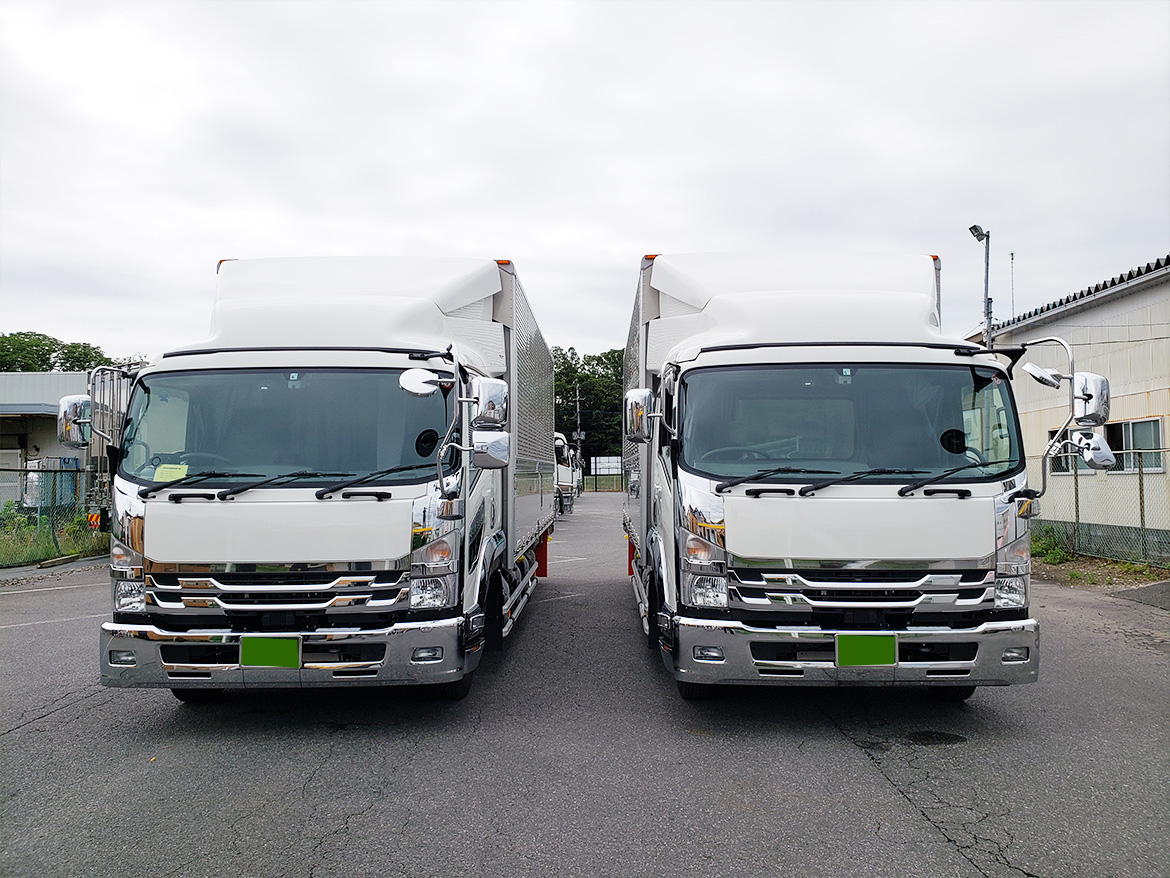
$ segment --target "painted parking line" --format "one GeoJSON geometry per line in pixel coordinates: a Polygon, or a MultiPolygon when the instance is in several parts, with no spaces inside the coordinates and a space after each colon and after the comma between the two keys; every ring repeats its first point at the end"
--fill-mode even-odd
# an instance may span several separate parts
{"type": "Polygon", "coordinates": [[[550,559],[546,562],[549,564],[563,563],[584,561],[589,559],[582,557],[570,557],[568,558],[562,558],[550,559]]]}
{"type": "Polygon", "coordinates": [[[0,597],[7,595],[23,594],[59,590],[75,589],[80,588],[92,588],[96,586],[107,587],[107,583],[93,583],[84,585],[62,586],[35,588],[28,589],[10,590],[0,589],[0,597]]]}
{"type": "Polygon", "coordinates": [[[12,624],[8,625],[0,625],[0,630],[37,625],[50,624],[55,624],[74,621],[101,618],[110,618],[108,613],[101,614],[46,620],[40,620],[32,622],[12,624]]]}
{"type": "Polygon", "coordinates": [[[581,593],[573,593],[549,598],[537,599],[531,600],[529,603],[536,604],[574,598],[576,597],[585,596],[581,593]]]}

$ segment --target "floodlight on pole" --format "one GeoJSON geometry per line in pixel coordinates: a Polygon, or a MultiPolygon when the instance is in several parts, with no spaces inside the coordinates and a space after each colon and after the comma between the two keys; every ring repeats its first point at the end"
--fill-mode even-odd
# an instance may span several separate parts
{"type": "Polygon", "coordinates": [[[968,229],[976,240],[985,244],[985,273],[984,296],[984,345],[989,349],[992,345],[991,333],[992,321],[992,301],[989,295],[989,261],[990,231],[985,231],[980,225],[973,225],[968,229]]]}

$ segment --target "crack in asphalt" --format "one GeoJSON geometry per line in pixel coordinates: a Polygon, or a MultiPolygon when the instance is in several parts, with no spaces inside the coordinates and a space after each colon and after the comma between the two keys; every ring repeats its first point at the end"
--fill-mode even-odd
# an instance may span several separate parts
{"type": "Polygon", "coordinates": [[[921,733],[911,733],[893,741],[872,729],[865,733],[850,729],[822,707],[821,712],[840,734],[861,750],[891,786],[916,811],[977,871],[988,878],[1002,878],[1005,868],[1021,878],[1042,877],[1010,862],[1008,854],[1015,840],[1006,825],[1011,810],[982,810],[973,803],[954,803],[942,797],[936,788],[928,786],[934,779],[929,767],[922,764],[926,747],[964,743],[963,737],[928,730],[921,733]],[[910,778],[901,778],[886,765],[887,761],[897,761],[910,772],[910,778]],[[899,746],[911,748],[909,753],[900,757],[896,750],[899,746]]]}

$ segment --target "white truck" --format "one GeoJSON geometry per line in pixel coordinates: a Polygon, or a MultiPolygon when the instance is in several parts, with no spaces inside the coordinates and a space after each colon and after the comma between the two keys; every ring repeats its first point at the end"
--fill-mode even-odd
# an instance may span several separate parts
{"type": "MultiPolygon", "coordinates": [[[[685,699],[708,696],[716,684],[847,685],[924,684],[945,700],[966,700],[978,687],[1034,682],[1038,671],[1039,625],[1029,612],[1030,519],[1043,492],[1030,487],[1010,379],[1021,348],[994,350],[939,334],[939,260],[929,256],[798,254],[691,254],[643,259],[625,356],[625,468],[632,484],[625,510],[631,580],[648,645],[658,651],[685,699]]],[[[1069,381],[1070,416],[1046,450],[1046,458],[1071,442],[1093,468],[1112,466],[1112,456],[1101,438],[1085,432],[1108,418],[1108,383],[1100,376],[1073,371],[1069,346],[1056,339],[1069,352],[1069,375],[1025,364],[1028,373],[1053,387],[1069,381]]]]}
{"type": "Polygon", "coordinates": [[[101,682],[111,687],[166,687],[184,701],[205,701],[228,688],[434,684],[441,695],[464,697],[485,647],[498,646],[511,630],[544,570],[547,539],[554,524],[553,362],[511,263],[471,259],[287,259],[223,261],[219,267],[211,336],[204,342],[168,352],[135,371],[97,370],[89,396],[62,399],[58,431],[74,448],[90,444],[98,498],[110,530],[113,618],[100,626],[101,682]]]}
{"type": "Polygon", "coordinates": [[[556,505],[558,514],[572,513],[575,499],[579,492],[580,467],[577,452],[569,443],[564,434],[557,432],[554,436],[554,447],[556,462],[556,505]]]}

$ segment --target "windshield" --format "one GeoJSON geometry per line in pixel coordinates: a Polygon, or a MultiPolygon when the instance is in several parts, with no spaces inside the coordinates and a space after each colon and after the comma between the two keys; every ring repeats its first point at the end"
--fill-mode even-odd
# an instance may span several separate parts
{"type": "Polygon", "coordinates": [[[756,476],[776,481],[803,482],[873,470],[899,470],[868,473],[865,482],[899,482],[941,474],[966,464],[974,465],[951,474],[942,481],[975,481],[1002,477],[1023,467],[1017,416],[1006,375],[990,367],[901,364],[802,364],[698,369],[685,374],[680,405],[681,461],[687,469],[724,480],[756,476]]]}
{"type": "Polygon", "coordinates": [[[400,369],[295,369],[217,370],[157,373],[146,376],[136,385],[128,408],[119,474],[144,484],[182,479],[204,471],[214,474],[200,483],[239,484],[231,473],[263,478],[292,473],[304,474],[286,484],[302,487],[404,466],[369,483],[416,481],[435,477],[434,456],[450,420],[452,404],[448,390],[424,398],[412,397],[399,387],[400,369]]]}

